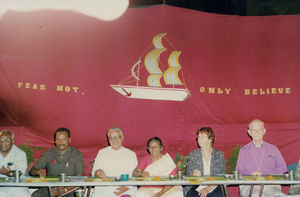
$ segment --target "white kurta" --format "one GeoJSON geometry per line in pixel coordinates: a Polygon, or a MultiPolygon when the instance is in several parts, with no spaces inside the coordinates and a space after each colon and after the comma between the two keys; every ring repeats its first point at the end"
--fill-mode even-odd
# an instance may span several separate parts
{"type": "MultiPolygon", "coordinates": [[[[92,174],[94,177],[95,172],[99,169],[103,170],[107,176],[120,177],[121,174],[129,174],[129,176],[131,176],[138,163],[137,160],[136,154],[132,151],[122,146],[119,150],[115,150],[110,146],[99,151],[95,159],[95,162],[92,170],[92,174]]],[[[98,197],[103,196],[108,197],[112,196],[116,196],[113,192],[119,187],[114,187],[110,186],[108,187],[95,187],[94,194],[93,192],[93,197],[98,197]]],[[[132,196],[135,196],[136,188],[137,187],[127,187],[130,188],[130,189],[121,195],[128,194],[132,196]]]]}
{"type": "MultiPolygon", "coordinates": [[[[2,166],[7,167],[9,162],[12,166],[9,166],[11,170],[15,170],[17,169],[21,171],[23,176],[25,175],[27,168],[27,160],[25,152],[23,151],[19,148],[14,145],[13,145],[10,151],[4,158],[2,154],[0,154],[0,168],[2,168],[2,166]]],[[[15,197],[19,196],[26,197],[30,197],[30,193],[28,189],[29,188],[21,187],[0,187],[0,196],[11,197],[15,197]]],[[[0,174],[0,177],[6,177],[6,175],[0,174]]]]}
{"type": "MultiPolygon", "coordinates": [[[[21,170],[23,176],[24,175],[25,175],[27,168],[27,158],[25,152],[23,151],[19,148],[14,145],[13,145],[9,153],[4,158],[2,154],[0,154],[0,169],[2,166],[7,167],[8,167],[8,163],[10,163],[13,165],[9,166],[11,170],[17,170],[15,169],[21,170]]],[[[1,174],[1,176],[6,176],[1,174]]]]}

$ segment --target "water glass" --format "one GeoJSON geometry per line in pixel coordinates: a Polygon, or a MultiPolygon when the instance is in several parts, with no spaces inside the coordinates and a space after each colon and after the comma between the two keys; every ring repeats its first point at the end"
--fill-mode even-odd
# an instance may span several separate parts
{"type": "Polygon", "coordinates": [[[183,176],[182,171],[178,170],[177,173],[177,178],[178,180],[182,180],[183,176]]]}
{"type": "Polygon", "coordinates": [[[289,180],[294,180],[295,171],[291,170],[290,170],[288,174],[289,180]]]}
{"type": "Polygon", "coordinates": [[[240,178],[240,172],[238,171],[233,171],[233,174],[234,180],[239,180],[240,178]]]}
{"type": "Polygon", "coordinates": [[[59,175],[60,181],[61,182],[65,182],[66,180],[66,173],[62,173],[59,175]]]}
{"type": "Polygon", "coordinates": [[[121,174],[121,181],[128,181],[129,179],[129,174],[121,174]]]}

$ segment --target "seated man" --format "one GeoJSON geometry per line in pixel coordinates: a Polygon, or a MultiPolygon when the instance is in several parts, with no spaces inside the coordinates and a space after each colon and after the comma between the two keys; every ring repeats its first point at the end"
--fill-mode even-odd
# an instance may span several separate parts
{"type": "MultiPolygon", "coordinates": [[[[276,174],[282,174],[287,171],[287,167],[285,162],[280,152],[277,147],[262,140],[267,130],[264,128],[264,124],[261,120],[255,119],[249,124],[248,129],[248,133],[251,137],[252,141],[240,149],[236,169],[242,175],[249,175],[256,176],[276,174]]],[[[276,194],[281,193],[281,185],[265,185],[263,191],[262,196],[269,197],[276,193],[276,194]]],[[[249,196],[250,186],[240,186],[240,196],[249,196]]],[[[260,188],[260,186],[254,186],[252,196],[258,196],[260,188]]]]}
{"type": "MultiPolygon", "coordinates": [[[[1,154],[0,155],[0,177],[6,177],[8,176],[10,171],[13,170],[20,170],[23,175],[24,175],[27,169],[27,158],[25,153],[20,149],[16,146],[14,144],[14,137],[13,133],[9,130],[4,130],[0,132],[0,150],[1,154]]],[[[28,189],[29,188],[19,187],[0,187],[0,196],[7,197],[30,197],[30,193],[28,189]]]]}
{"type": "MultiPolygon", "coordinates": [[[[288,195],[299,195],[300,193],[300,185],[291,185],[290,189],[288,193],[290,194],[288,195]]],[[[299,174],[300,172],[300,157],[299,155],[298,165],[297,163],[296,173],[299,174]]]]}
{"type": "MultiPolygon", "coordinates": [[[[59,176],[59,174],[64,173],[68,176],[84,176],[84,162],[82,154],[79,150],[69,145],[71,141],[69,129],[65,128],[60,128],[55,131],[54,138],[56,147],[51,148],[44,152],[40,159],[34,165],[29,172],[31,176],[35,176],[46,177],[46,170],[48,176],[59,176]]],[[[50,196],[49,189],[45,187],[35,191],[32,195],[32,197],[45,197],[50,196]]],[[[72,197],[75,196],[75,192],[74,192],[64,196],[72,197]]],[[[66,191],[71,188],[64,188],[66,191]]]]}
{"type": "MultiPolygon", "coordinates": [[[[116,177],[120,177],[121,174],[125,174],[132,175],[133,172],[137,165],[137,159],[136,154],[132,151],[122,146],[123,140],[124,142],[124,137],[122,132],[120,128],[111,128],[107,133],[107,135],[110,146],[107,147],[100,150],[96,156],[94,165],[92,171],[92,175],[96,177],[103,178],[109,176],[116,177]]],[[[99,186],[95,188],[93,195],[95,197],[105,196],[106,197],[113,197],[117,196],[124,197],[135,196],[136,191],[136,187],[130,186],[132,187],[120,186],[113,186],[101,187],[99,186]]]]}

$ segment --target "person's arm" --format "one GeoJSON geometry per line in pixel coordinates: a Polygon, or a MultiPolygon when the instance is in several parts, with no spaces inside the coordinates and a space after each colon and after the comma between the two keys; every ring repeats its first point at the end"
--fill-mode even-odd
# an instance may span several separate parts
{"type": "Polygon", "coordinates": [[[2,174],[8,176],[9,176],[10,168],[11,167],[7,167],[7,168],[3,165],[0,169],[0,174],[2,174]]]}
{"type": "Polygon", "coordinates": [[[286,172],[287,170],[287,166],[285,161],[282,155],[277,147],[276,146],[275,155],[275,165],[274,174],[282,174],[286,172]]]}
{"type": "Polygon", "coordinates": [[[225,162],[224,154],[225,153],[221,152],[221,157],[220,155],[221,159],[220,157],[221,162],[220,166],[221,164],[220,168],[221,174],[225,174],[226,173],[225,162]]]}
{"type": "Polygon", "coordinates": [[[201,176],[201,172],[199,168],[199,165],[197,161],[198,160],[198,156],[195,153],[197,152],[192,152],[192,153],[188,155],[187,164],[187,168],[186,175],[189,176],[193,175],[194,174],[196,176],[201,176]]]}
{"type": "Polygon", "coordinates": [[[218,186],[216,185],[211,185],[207,186],[198,192],[199,196],[204,197],[206,197],[210,191],[216,188],[218,186]]]}
{"type": "Polygon", "coordinates": [[[37,176],[44,177],[46,176],[46,170],[47,158],[49,154],[49,150],[45,151],[47,152],[44,152],[40,158],[30,170],[29,173],[29,175],[33,176],[37,176]]]}
{"type": "Polygon", "coordinates": [[[98,152],[98,153],[94,161],[94,162],[91,175],[97,177],[103,178],[106,177],[104,172],[101,168],[102,164],[101,166],[101,158],[102,158],[101,154],[101,150],[99,151],[98,152]]]}
{"type": "Polygon", "coordinates": [[[125,186],[121,186],[119,187],[118,187],[114,193],[117,197],[118,196],[125,192],[129,190],[129,188],[125,186]]]}
{"type": "Polygon", "coordinates": [[[142,169],[138,168],[135,168],[134,172],[133,170],[132,176],[137,177],[142,177],[143,173],[142,169]]]}
{"type": "Polygon", "coordinates": [[[42,178],[46,176],[46,170],[44,169],[38,169],[34,167],[32,167],[29,172],[29,175],[34,176],[38,176],[42,177],[42,178]]]}
{"type": "Polygon", "coordinates": [[[101,178],[105,178],[107,176],[105,172],[101,169],[97,169],[99,170],[96,170],[93,176],[101,178]]]}
{"type": "Polygon", "coordinates": [[[17,153],[16,151],[17,156],[15,162],[15,168],[16,170],[20,170],[22,173],[22,175],[25,175],[27,168],[27,160],[26,153],[24,151],[20,150],[17,153]]]}
{"type": "Polygon", "coordinates": [[[160,191],[153,196],[154,197],[160,197],[161,196],[173,187],[174,186],[164,186],[160,191]]]}
{"type": "Polygon", "coordinates": [[[82,153],[79,151],[78,152],[76,156],[76,160],[77,162],[75,167],[76,171],[76,176],[83,176],[84,174],[84,161],[82,153]]]}
{"type": "Polygon", "coordinates": [[[225,165],[224,152],[214,149],[211,155],[210,171],[210,175],[212,176],[220,174],[225,174],[226,172],[225,165]]]}
{"type": "Polygon", "coordinates": [[[250,172],[247,168],[247,162],[246,164],[247,160],[247,155],[243,149],[240,149],[240,151],[238,156],[237,165],[236,163],[236,168],[235,170],[240,172],[241,175],[249,175],[254,172],[250,172]]]}
{"type": "Polygon", "coordinates": [[[135,177],[150,177],[150,173],[146,171],[141,170],[143,169],[137,168],[133,171],[133,174],[131,174],[135,177]]]}

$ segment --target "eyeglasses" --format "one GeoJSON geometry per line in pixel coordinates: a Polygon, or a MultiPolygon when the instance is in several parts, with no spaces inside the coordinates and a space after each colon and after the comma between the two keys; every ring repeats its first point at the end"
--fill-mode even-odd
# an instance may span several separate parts
{"type": "Polygon", "coordinates": [[[153,147],[148,147],[148,149],[159,149],[161,147],[159,146],[151,146],[153,147]]]}
{"type": "Polygon", "coordinates": [[[264,129],[252,129],[249,131],[253,132],[258,133],[263,133],[264,131],[264,129]]]}
{"type": "Polygon", "coordinates": [[[9,139],[4,139],[6,140],[0,140],[0,143],[5,143],[3,142],[8,143],[9,143],[13,140],[9,139]]]}
{"type": "Polygon", "coordinates": [[[123,137],[121,136],[116,136],[112,137],[108,137],[109,140],[119,140],[123,137]]]}

